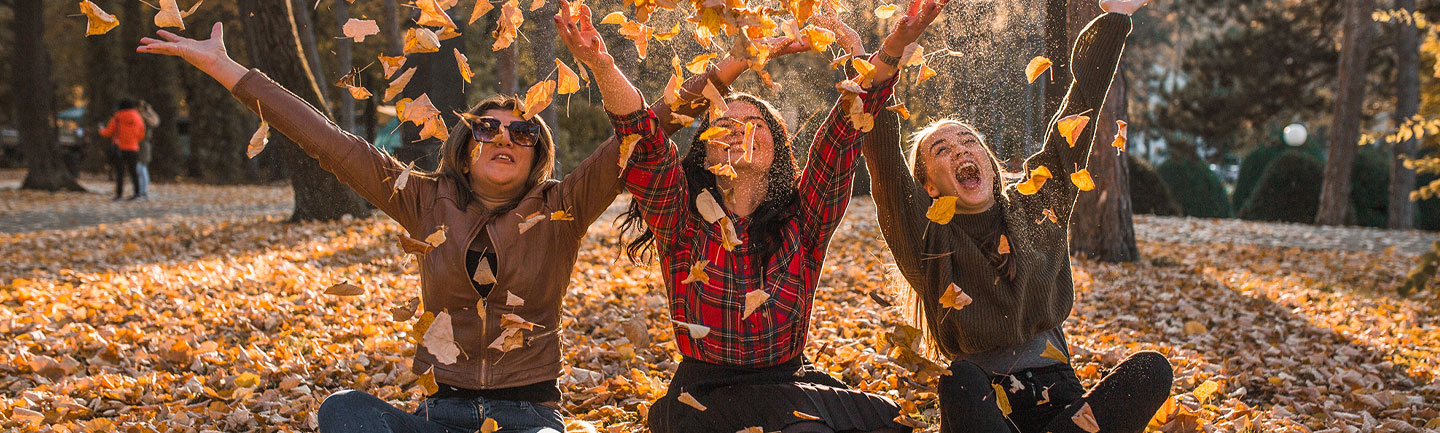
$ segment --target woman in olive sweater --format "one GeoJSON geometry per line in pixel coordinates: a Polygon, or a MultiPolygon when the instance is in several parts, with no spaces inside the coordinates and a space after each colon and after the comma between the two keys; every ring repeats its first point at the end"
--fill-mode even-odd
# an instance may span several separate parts
{"type": "MultiPolygon", "coordinates": [[[[1169,395],[1173,372],[1166,358],[1155,352],[1134,353],[1087,393],[1068,364],[1069,350],[1060,324],[1069,316],[1074,296],[1068,244],[1070,214],[1080,191],[1068,176],[1085,168],[1095,133],[1088,127],[1072,142],[1052,129],[1042,150],[1025,161],[1027,172],[1048,170],[1055,178],[1043,184],[1035,173],[1024,183],[1003,186],[999,163],[979,133],[968,124],[951,120],[938,121],[915,134],[908,165],[901,153],[896,115],[886,112],[863,145],[883,233],[904,276],[917,295],[927,335],[940,353],[954,360],[938,385],[943,431],[1002,432],[1141,431],[1169,395]],[[954,218],[942,225],[927,218],[927,209],[941,197],[955,200],[954,218]]],[[[1107,13],[1088,25],[1077,40],[1071,56],[1075,80],[1053,123],[1074,115],[1096,116],[1103,103],[1131,27],[1130,15],[1148,0],[1101,0],[1100,5],[1107,13]]]]}

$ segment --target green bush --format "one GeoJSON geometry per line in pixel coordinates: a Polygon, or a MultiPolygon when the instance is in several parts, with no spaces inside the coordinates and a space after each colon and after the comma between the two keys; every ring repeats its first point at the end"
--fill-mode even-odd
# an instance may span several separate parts
{"type": "Polygon", "coordinates": [[[1282,146],[1267,145],[1253,151],[1244,157],[1241,163],[1235,187],[1232,196],[1232,207],[1236,209],[1243,209],[1254,190],[1259,184],[1260,179],[1269,165],[1273,161],[1288,149],[1282,146]]]}
{"type": "MultiPolygon", "coordinates": [[[[1415,212],[1416,216],[1415,227],[1422,230],[1440,231],[1440,197],[1415,202],[1415,212]]],[[[1440,175],[1430,174],[1422,174],[1417,176],[1417,186],[1427,185],[1435,180],[1440,179],[1440,175]]]]}
{"type": "Polygon", "coordinates": [[[1386,227],[1388,222],[1389,160],[1384,152],[1366,149],[1357,153],[1351,179],[1352,187],[1350,196],[1354,219],[1352,224],[1371,227],[1386,227]]]}
{"type": "Polygon", "coordinates": [[[1173,157],[1160,165],[1157,171],[1166,184],[1186,216],[1213,218],[1228,218],[1232,216],[1229,200],[1221,180],[1203,162],[1183,157],[1173,157]]]}
{"type": "Polygon", "coordinates": [[[1181,209],[1163,180],[1158,173],[1153,165],[1131,154],[1127,156],[1130,192],[1134,213],[1161,215],[1182,215],[1181,209]]]}
{"type": "Polygon", "coordinates": [[[1314,157],[1296,150],[1288,150],[1272,160],[1258,180],[1253,193],[1238,213],[1241,218],[1250,220],[1307,223],[1313,222],[1317,213],[1324,175],[1324,164],[1314,157]]]}

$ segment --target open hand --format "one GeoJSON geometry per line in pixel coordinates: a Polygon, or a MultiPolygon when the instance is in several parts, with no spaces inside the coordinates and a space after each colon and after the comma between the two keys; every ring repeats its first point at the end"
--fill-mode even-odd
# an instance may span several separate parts
{"type": "Polygon", "coordinates": [[[1149,2],[1149,0],[1101,0],[1099,3],[1101,9],[1106,12],[1120,13],[1130,15],[1149,2]]]}
{"type": "Polygon", "coordinates": [[[902,16],[891,33],[887,36],[882,45],[882,50],[889,54],[898,56],[910,45],[915,43],[933,21],[938,17],[950,0],[912,0],[911,7],[906,15],[902,16]]]}
{"type": "Polygon", "coordinates": [[[561,0],[560,13],[555,16],[557,31],[561,39],[575,58],[584,63],[592,69],[603,69],[613,66],[614,60],[600,35],[593,24],[592,11],[588,5],[581,5],[576,16],[568,16],[571,9],[570,3],[565,0],[561,0]]]}
{"type": "Polygon", "coordinates": [[[142,53],[168,55],[180,57],[189,63],[203,70],[210,66],[215,65],[229,58],[223,39],[223,25],[218,22],[213,25],[210,38],[205,40],[196,40],[180,36],[165,30],[159,30],[156,34],[165,40],[144,37],[140,40],[141,44],[136,51],[142,53]]]}

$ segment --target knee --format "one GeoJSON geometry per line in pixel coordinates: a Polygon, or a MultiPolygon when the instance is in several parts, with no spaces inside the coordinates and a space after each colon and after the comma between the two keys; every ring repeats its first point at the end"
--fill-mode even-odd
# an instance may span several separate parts
{"type": "Polygon", "coordinates": [[[320,430],[327,431],[332,428],[358,421],[368,413],[380,413],[372,409],[376,402],[387,404],[377,398],[359,391],[347,389],[333,393],[325,398],[316,414],[320,430]]]}
{"type": "Polygon", "coordinates": [[[1147,400],[1153,399],[1157,401],[1162,401],[1169,396],[1172,387],[1174,374],[1173,367],[1165,356],[1155,351],[1142,351],[1134,354],[1121,363],[1117,370],[1123,368],[1129,375],[1133,375],[1140,379],[1141,385],[1137,391],[1143,392],[1147,400]]]}
{"type": "Polygon", "coordinates": [[[953,361],[948,370],[949,374],[940,377],[940,387],[952,394],[970,394],[987,392],[991,390],[989,373],[977,364],[967,361],[953,361]]]}

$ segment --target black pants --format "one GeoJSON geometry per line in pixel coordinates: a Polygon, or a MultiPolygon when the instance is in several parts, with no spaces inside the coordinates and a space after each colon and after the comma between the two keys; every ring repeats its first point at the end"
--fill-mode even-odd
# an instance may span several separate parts
{"type": "Polygon", "coordinates": [[[1173,380],[1173,370],[1167,359],[1157,352],[1146,351],[1133,354],[1086,393],[1069,364],[1021,371],[1011,375],[992,376],[974,363],[958,360],[950,366],[951,376],[941,376],[938,393],[941,412],[941,432],[1030,433],[1049,432],[1053,433],[1086,432],[1071,418],[1088,403],[1101,432],[1141,432],[1169,396],[1173,380]],[[1003,389],[1012,411],[1007,418],[997,403],[996,384],[1003,389]]]}
{"type": "Polygon", "coordinates": [[[125,151],[121,150],[116,152],[113,161],[113,170],[115,181],[115,197],[122,197],[124,181],[127,172],[131,179],[134,190],[134,194],[138,195],[140,190],[140,180],[137,173],[138,151],[125,151]]]}

